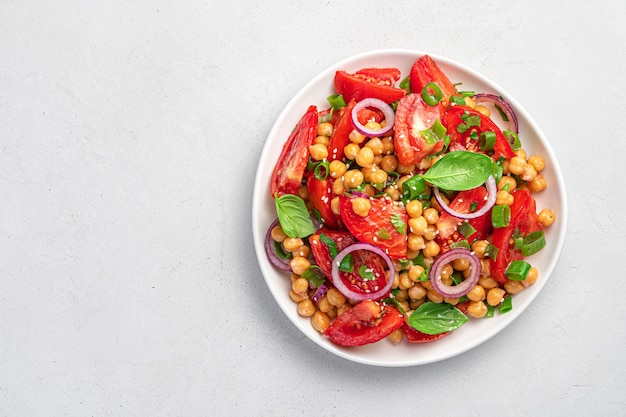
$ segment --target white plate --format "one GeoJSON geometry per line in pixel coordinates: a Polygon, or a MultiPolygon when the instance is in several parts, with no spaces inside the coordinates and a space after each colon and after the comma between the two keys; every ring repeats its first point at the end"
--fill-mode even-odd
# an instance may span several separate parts
{"type": "Polygon", "coordinates": [[[267,285],[280,307],[290,320],[310,339],[325,349],[341,357],[363,364],[392,367],[410,366],[437,362],[463,353],[487,341],[515,320],[532,302],[547,282],[557,262],[564,240],[567,220],[566,195],[561,172],[550,144],[528,113],[501,88],[477,72],[443,57],[429,54],[454,83],[462,82],[462,90],[499,94],[509,101],[517,113],[520,126],[520,138],[527,153],[540,155],[547,161],[544,173],[549,188],[535,195],[538,209],[549,208],[556,213],[557,221],[546,230],[546,248],[528,259],[540,272],[539,280],[532,286],[513,297],[514,307],[510,312],[487,319],[473,319],[450,335],[433,343],[421,344],[411,344],[405,341],[395,346],[386,340],[366,346],[345,348],[338,346],[312,328],[309,318],[302,318],[297,314],[296,305],[289,297],[290,283],[288,274],[275,269],[268,260],[264,248],[264,239],[267,228],[276,216],[273,200],[269,192],[270,177],[283,145],[295,125],[311,104],[327,109],[326,97],[334,93],[333,80],[336,70],[345,70],[350,72],[369,67],[396,67],[402,71],[402,78],[406,77],[414,61],[425,52],[406,50],[379,50],[358,55],[344,60],[328,68],[305,85],[288,104],[276,121],[268,137],[261,155],[255,179],[252,210],[253,237],[258,260],[267,285]]]}

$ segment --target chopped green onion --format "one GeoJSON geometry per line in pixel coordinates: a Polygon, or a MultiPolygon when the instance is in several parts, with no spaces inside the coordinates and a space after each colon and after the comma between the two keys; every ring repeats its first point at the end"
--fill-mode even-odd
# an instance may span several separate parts
{"type": "Polygon", "coordinates": [[[495,246],[490,243],[489,242],[485,248],[484,255],[489,258],[493,260],[495,260],[497,256],[499,249],[495,246]]]}
{"type": "Polygon", "coordinates": [[[481,150],[486,151],[484,152],[493,150],[496,142],[496,136],[495,132],[491,131],[485,131],[480,134],[479,141],[479,146],[481,150]]]}
{"type": "Polygon", "coordinates": [[[461,273],[455,272],[450,277],[455,285],[458,285],[463,282],[464,279],[461,273]]]}
{"type": "Polygon", "coordinates": [[[451,103],[459,105],[466,105],[466,104],[465,100],[461,97],[453,95],[451,96],[450,97],[450,103],[451,103]]]}
{"type": "Polygon", "coordinates": [[[399,84],[399,88],[406,90],[408,95],[411,91],[410,90],[410,80],[408,76],[401,80],[399,84]]]}
{"type": "Polygon", "coordinates": [[[341,94],[335,94],[328,97],[327,98],[327,99],[332,109],[337,110],[338,110],[346,106],[345,100],[341,94]]]}
{"type": "Polygon", "coordinates": [[[450,243],[449,247],[452,249],[461,248],[471,250],[471,248],[468,241],[465,239],[463,239],[458,241],[450,243]]]}
{"type": "Polygon", "coordinates": [[[291,259],[294,255],[290,252],[285,252],[283,248],[281,243],[279,242],[274,242],[274,244],[278,257],[282,259],[291,259]]]}
{"type": "Polygon", "coordinates": [[[320,241],[326,245],[329,251],[332,260],[336,257],[338,253],[338,249],[335,241],[324,233],[320,233],[320,241]]]}
{"type": "Polygon", "coordinates": [[[442,97],[442,93],[440,88],[433,82],[428,82],[424,87],[421,92],[422,99],[427,105],[431,106],[435,106],[441,101],[442,97]],[[429,92],[432,91],[432,94],[429,92]]]}
{"type": "Polygon", "coordinates": [[[315,166],[314,173],[315,178],[321,181],[325,180],[328,177],[329,173],[329,162],[326,160],[322,161],[321,161],[315,166]]]}
{"type": "Polygon", "coordinates": [[[492,222],[492,226],[495,228],[499,228],[508,226],[510,221],[511,215],[510,207],[507,205],[497,205],[492,208],[492,214],[491,218],[492,222]]]}
{"type": "Polygon", "coordinates": [[[400,301],[395,298],[391,297],[387,297],[382,300],[385,304],[394,306],[395,307],[403,314],[405,314],[405,310],[404,310],[400,301]]]}
{"type": "Polygon", "coordinates": [[[487,312],[484,318],[490,318],[494,317],[495,310],[494,306],[488,305],[487,303],[487,312]]]}
{"type": "Polygon", "coordinates": [[[359,275],[363,280],[367,281],[375,279],[375,276],[373,270],[365,264],[363,264],[359,267],[358,272],[359,275]]]}
{"type": "Polygon", "coordinates": [[[511,144],[512,149],[516,152],[517,151],[521,148],[521,142],[518,135],[513,131],[508,130],[504,130],[503,133],[506,138],[511,144]]]}
{"type": "Polygon", "coordinates": [[[512,301],[512,297],[513,296],[509,295],[504,298],[499,306],[498,310],[500,314],[504,314],[512,310],[513,306],[512,301]]]}
{"type": "Polygon", "coordinates": [[[469,222],[465,221],[459,225],[458,230],[464,237],[468,238],[475,233],[476,233],[476,230],[469,222]]]}
{"type": "Polygon", "coordinates": [[[528,262],[521,260],[515,260],[510,263],[505,272],[505,275],[508,279],[516,281],[521,281],[525,280],[530,270],[531,266],[528,262]]]}
{"type": "Polygon", "coordinates": [[[524,256],[529,256],[534,254],[541,250],[546,244],[544,232],[540,230],[529,234],[523,238],[522,247],[521,249],[524,256]]]}
{"type": "Polygon", "coordinates": [[[404,197],[408,200],[418,199],[419,197],[424,195],[427,191],[427,186],[425,180],[419,176],[415,175],[408,179],[402,183],[402,192],[404,197]]]}

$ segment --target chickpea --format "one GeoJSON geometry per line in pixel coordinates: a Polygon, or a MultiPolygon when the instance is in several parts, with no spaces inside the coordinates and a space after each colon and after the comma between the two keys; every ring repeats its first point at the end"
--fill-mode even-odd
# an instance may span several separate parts
{"type": "Polygon", "coordinates": [[[548,209],[543,209],[539,212],[538,216],[538,220],[542,226],[547,227],[553,224],[556,218],[555,214],[552,210],[548,209]]]}
{"type": "Polygon", "coordinates": [[[329,137],[332,135],[333,131],[333,125],[329,122],[322,122],[324,123],[320,123],[317,127],[317,135],[322,136],[329,137]]]}
{"type": "Polygon", "coordinates": [[[506,205],[510,206],[514,202],[514,198],[511,193],[503,189],[497,192],[496,196],[496,200],[495,204],[498,205],[506,205]]]}
{"type": "Polygon", "coordinates": [[[498,182],[497,185],[497,189],[500,190],[505,190],[511,192],[516,189],[517,185],[516,180],[511,176],[502,176],[498,182]]]}
{"type": "Polygon", "coordinates": [[[537,281],[538,277],[538,272],[537,268],[533,267],[531,267],[527,275],[525,280],[521,281],[525,287],[527,287],[533,284],[537,281]]]}
{"type": "MultiPolygon", "coordinates": [[[[400,302],[406,301],[408,298],[408,291],[405,289],[401,289],[396,292],[395,299],[400,302]]],[[[400,276],[400,281],[402,281],[402,276],[400,276]]]]}
{"type": "Polygon", "coordinates": [[[385,155],[382,159],[380,164],[382,169],[388,172],[392,172],[395,171],[398,165],[398,161],[396,156],[394,155],[385,155]]]}
{"type": "Polygon", "coordinates": [[[525,159],[518,156],[514,156],[516,157],[513,157],[509,160],[508,169],[509,172],[516,175],[520,175],[524,172],[524,168],[527,164],[525,159]]]}
{"type": "Polygon", "coordinates": [[[423,235],[426,240],[431,240],[435,239],[436,236],[438,231],[436,225],[428,225],[423,235]]]}
{"type": "Polygon", "coordinates": [[[352,199],[351,203],[353,211],[358,215],[362,217],[366,217],[369,213],[371,206],[370,200],[363,197],[359,197],[352,199]]]}
{"type": "Polygon", "coordinates": [[[313,300],[307,299],[304,300],[300,302],[299,301],[297,308],[298,314],[304,317],[308,317],[312,316],[315,312],[316,310],[315,306],[312,301],[313,300]]]}
{"type": "Polygon", "coordinates": [[[454,298],[444,297],[444,302],[448,303],[449,304],[454,305],[458,304],[459,300],[459,298],[454,298]]]}
{"type": "Polygon", "coordinates": [[[329,163],[329,174],[331,178],[339,178],[344,175],[347,170],[346,164],[341,161],[337,160],[334,160],[329,163]]]}
{"type": "Polygon", "coordinates": [[[418,216],[420,217],[414,217],[410,218],[408,222],[409,230],[410,232],[415,234],[418,235],[422,235],[426,232],[428,225],[427,220],[422,216],[418,216]]]}
{"type": "Polygon", "coordinates": [[[328,299],[329,303],[336,307],[340,307],[342,305],[346,302],[346,298],[344,295],[334,288],[330,288],[332,289],[329,289],[326,295],[327,299],[328,299]]]}
{"type": "Polygon", "coordinates": [[[310,254],[310,247],[305,245],[304,245],[300,247],[300,248],[293,252],[294,256],[298,256],[306,258],[308,258],[310,254]]]}
{"type": "Polygon", "coordinates": [[[477,257],[481,259],[485,258],[485,251],[489,243],[487,240],[476,240],[478,241],[473,242],[471,246],[471,250],[475,253],[477,257]]]}
{"type": "Polygon", "coordinates": [[[489,258],[482,258],[481,260],[480,258],[481,266],[481,276],[484,277],[489,277],[490,275],[490,262],[489,258]]]}
{"type": "Polygon", "coordinates": [[[497,281],[492,277],[481,277],[479,280],[478,284],[482,286],[483,288],[487,289],[491,289],[497,287],[498,285],[497,281]]]}
{"type": "Polygon", "coordinates": [[[399,329],[394,330],[388,337],[391,343],[396,344],[400,343],[402,341],[404,334],[401,328],[397,328],[399,329]]]}
{"type": "Polygon", "coordinates": [[[360,144],[364,142],[365,138],[365,136],[356,130],[353,130],[349,135],[349,140],[354,144],[360,144]]]}
{"type": "Polygon", "coordinates": [[[292,290],[290,290],[289,294],[292,301],[296,302],[294,303],[299,303],[307,299],[308,298],[308,294],[306,293],[302,294],[298,294],[292,290]]]}
{"type": "Polygon", "coordinates": [[[288,252],[293,252],[300,248],[303,244],[303,243],[302,239],[298,238],[287,237],[282,243],[283,249],[288,252]]]}
{"type": "Polygon", "coordinates": [[[519,281],[515,281],[509,280],[508,281],[504,283],[503,287],[506,292],[513,295],[518,293],[522,291],[525,287],[523,283],[519,281]]]}
{"type": "Polygon", "coordinates": [[[468,260],[466,259],[460,258],[455,260],[454,260],[452,264],[453,268],[458,271],[469,271],[470,264],[468,260]]]}
{"type": "Polygon", "coordinates": [[[473,98],[468,96],[464,98],[464,99],[466,106],[467,106],[473,109],[476,107],[476,100],[473,98]]]}
{"type": "Polygon", "coordinates": [[[437,210],[431,207],[426,209],[423,212],[423,216],[426,220],[428,224],[436,224],[439,219],[439,214],[437,210]]]}
{"type": "Polygon", "coordinates": [[[447,264],[442,267],[441,275],[442,279],[447,279],[451,277],[454,271],[454,268],[449,264],[447,264]]]}
{"type": "Polygon", "coordinates": [[[272,229],[271,234],[272,239],[276,242],[282,243],[287,237],[282,228],[279,224],[272,229]]]}
{"type": "Polygon", "coordinates": [[[374,155],[382,155],[384,150],[383,141],[379,138],[371,138],[365,145],[365,147],[369,148],[373,151],[374,155]]]}
{"type": "Polygon", "coordinates": [[[372,149],[368,147],[365,147],[361,148],[356,156],[355,160],[359,166],[364,167],[371,167],[373,163],[374,157],[374,153],[372,149]]]}
{"type": "Polygon", "coordinates": [[[424,249],[425,248],[425,244],[423,236],[412,233],[409,233],[407,237],[407,245],[409,250],[414,251],[419,251],[424,249]]]}
{"type": "Polygon", "coordinates": [[[373,120],[371,120],[366,122],[365,127],[372,130],[379,130],[382,128],[381,124],[373,120]]]}
{"type": "Polygon", "coordinates": [[[360,151],[360,147],[359,145],[354,143],[350,143],[344,147],[344,154],[346,158],[350,160],[354,160],[359,152],[360,151]]]}
{"type": "Polygon", "coordinates": [[[543,170],[545,166],[545,162],[543,158],[537,155],[533,155],[529,157],[527,162],[534,167],[537,172],[539,172],[543,170]]]}
{"type": "Polygon", "coordinates": [[[440,252],[440,247],[438,243],[433,240],[430,240],[425,242],[425,246],[423,250],[422,249],[424,256],[432,257],[436,257],[440,252]]]}
{"type": "Polygon", "coordinates": [[[309,147],[309,149],[310,155],[313,160],[320,161],[326,159],[328,156],[328,150],[326,146],[322,144],[318,143],[315,144],[309,147]]]}
{"type": "Polygon", "coordinates": [[[535,178],[527,183],[528,189],[532,192],[538,192],[543,190],[547,188],[547,183],[543,175],[539,174],[535,177],[535,178]]]}
{"type": "Polygon", "coordinates": [[[301,256],[296,256],[292,258],[290,262],[290,266],[293,272],[299,275],[301,275],[308,269],[310,265],[310,261],[308,259],[301,256]]]}
{"type": "Polygon", "coordinates": [[[423,212],[423,208],[422,203],[418,200],[411,200],[413,201],[409,201],[406,205],[405,208],[409,217],[414,218],[421,216],[423,212]]]}
{"type": "Polygon", "coordinates": [[[392,154],[393,153],[395,149],[394,142],[394,138],[391,136],[386,136],[381,139],[383,146],[383,154],[388,155],[392,154]]]}
{"type": "Polygon", "coordinates": [[[504,298],[505,290],[499,287],[495,287],[490,289],[487,292],[486,300],[488,304],[492,306],[496,306],[500,304],[504,298]]]}
{"type": "Polygon", "coordinates": [[[485,293],[485,289],[480,285],[475,285],[466,295],[469,300],[472,301],[482,301],[484,300],[486,295],[485,293]]]}
{"type": "Polygon", "coordinates": [[[327,314],[321,311],[316,311],[311,318],[311,322],[314,329],[320,333],[324,333],[330,325],[330,319],[327,314]]]}
{"type": "Polygon", "coordinates": [[[486,107],[482,105],[476,105],[475,110],[488,117],[490,117],[491,113],[489,109],[486,107]]]}
{"type": "Polygon", "coordinates": [[[363,183],[364,179],[363,173],[357,169],[353,169],[346,172],[344,176],[344,185],[347,189],[351,189],[359,187],[363,183]]]}
{"type": "Polygon", "coordinates": [[[425,269],[420,265],[411,265],[411,266],[408,271],[408,274],[411,281],[416,282],[420,281],[421,278],[424,273],[425,275],[425,269]]]}
{"type": "Polygon", "coordinates": [[[410,299],[415,300],[419,300],[425,297],[426,297],[426,291],[424,287],[422,285],[418,284],[414,284],[408,291],[408,295],[410,299]]]}
{"type": "Polygon", "coordinates": [[[488,310],[487,306],[485,305],[483,301],[470,301],[467,310],[468,315],[475,318],[481,318],[485,316],[487,314],[488,310]]]}
{"type": "Polygon", "coordinates": [[[327,149],[328,147],[330,142],[328,137],[327,136],[323,136],[319,135],[321,136],[317,136],[314,141],[314,144],[319,144],[324,145],[327,149]]]}
{"type": "Polygon", "coordinates": [[[345,303],[338,307],[336,307],[336,317],[340,317],[340,316],[351,308],[351,306],[349,303],[345,303]]]}
{"type": "MultiPolygon", "coordinates": [[[[413,282],[410,279],[407,272],[404,272],[400,274],[399,288],[402,290],[407,290],[413,286],[413,282]]],[[[396,294],[396,298],[398,298],[398,294],[396,294]]]]}
{"type": "Polygon", "coordinates": [[[326,296],[323,296],[318,302],[317,306],[321,312],[326,313],[333,309],[334,306],[329,302],[326,296]]]}
{"type": "Polygon", "coordinates": [[[415,165],[412,165],[406,166],[400,163],[399,162],[396,171],[400,174],[408,174],[412,173],[415,168],[415,165]]]}
{"type": "Polygon", "coordinates": [[[527,182],[531,181],[535,179],[537,175],[537,172],[533,166],[529,164],[526,164],[522,173],[520,177],[522,180],[527,182]]]}
{"type": "Polygon", "coordinates": [[[438,304],[443,302],[443,296],[434,290],[428,290],[427,293],[427,297],[431,302],[436,303],[438,304]]]}
{"type": "Polygon", "coordinates": [[[331,210],[335,215],[339,215],[341,214],[340,205],[340,200],[338,196],[331,199],[331,210]]]}
{"type": "Polygon", "coordinates": [[[515,152],[517,157],[518,157],[526,161],[527,157],[527,154],[525,150],[521,148],[515,152]]]}
{"type": "Polygon", "coordinates": [[[293,292],[301,296],[306,294],[309,289],[309,282],[306,278],[298,277],[292,284],[292,288],[293,292]]]}
{"type": "Polygon", "coordinates": [[[376,184],[385,184],[388,178],[388,176],[387,172],[381,169],[373,169],[370,175],[370,182],[376,184]]]}

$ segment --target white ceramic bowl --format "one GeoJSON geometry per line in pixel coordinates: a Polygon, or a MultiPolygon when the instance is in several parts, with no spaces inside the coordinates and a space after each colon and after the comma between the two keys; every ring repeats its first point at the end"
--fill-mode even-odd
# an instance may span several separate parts
{"type": "Polygon", "coordinates": [[[406,77],[414,61],[425,52],[409,50],[378,50],[350,57],[331,66],[307,83],[291,100],[276,121],[268,137],[259,161],[254,187],[252,210],[253,239],[260,267],[270,291],[282,310],[298,329],[313,341],[325,349],[341,357],[360,363],[379,366],[398,367],[418,365],[440,361],[463,353],[487,341],[515,320],[535,298],[546,284],[556,264],[564,242],[567,220],[566,193],[561,172],[550,144],[531,117],[518,103],[501,88],[477,72],[443,57],[429,54],[454,83],[462,82],[462,90],[500,94],[514,107],[519,120],[521,141],[528,154],[539,154],[546,160],[546,167],[543,172],[549,188],[535,195],[538,210],[549,207],[556,213],[557,221],[546,230],[546,248],[528,259],[540,272],[540,279],[532,286],[513,297],[514,307],[510,312],[487,319],[473,319],[450,335],[433,343],[411,344],[405,341],[396,345],[384,340],[367,346],[344,348],[336,345],[313,329],[309,318],[300,317],[296,310],[296,304],[289,298],[290,282],[289,275],[274,268],[267,258],[264,247],[264,239],[268,226],[276,217],[274,203],[269,191],[270,178],[284,142],[309,105],[315,104],[320,108],[328,108],[326,97],[334,93],[333,80],[336,70],[345,70],[350,72],[369,67],[396,67],[402,71],[402,78],[406,77]]]}

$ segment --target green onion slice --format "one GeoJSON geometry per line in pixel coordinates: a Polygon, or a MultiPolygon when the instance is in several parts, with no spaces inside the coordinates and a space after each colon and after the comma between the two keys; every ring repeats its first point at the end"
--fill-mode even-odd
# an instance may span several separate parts
{"type": "Polygon", "coordinates": [[[436,106],[442,99],[442,93],[440,88],[433,82],[428,82],[424,87],[421,92],[422,99],[427,105],[432,106],[436,106]]]}
{"type": "Polygon", "coordinates": [[[486,151],[484,152],[493,150],[496,142],[496,136],[495,132],[491,131],[485,131],[480,134],[479,139],[479,146],[481,150],[486,151]]]}
{"type": "Polygon", "coordinates": [[[521,281],[525,280],[532,266],[527,262],[523,260],[515,260],[510,263],[505,272],[505,275],[508,279],[516,281],[521,281]]]}
{"type": "Polygon", "coordinates": [[[524,256],[529,256],[534,254],[541,250],[546,244],[544,231],[540,230],[531,233],[524,237],[523,240],[521,249],[524,256]]]}
{"type": "Polygon", "coordinates": [[[510,207],[507,205],[495,205],[492,210],[492,224],[494,228],[500,228],[508,226],[510,222],[511,214],[510,207]]]}

